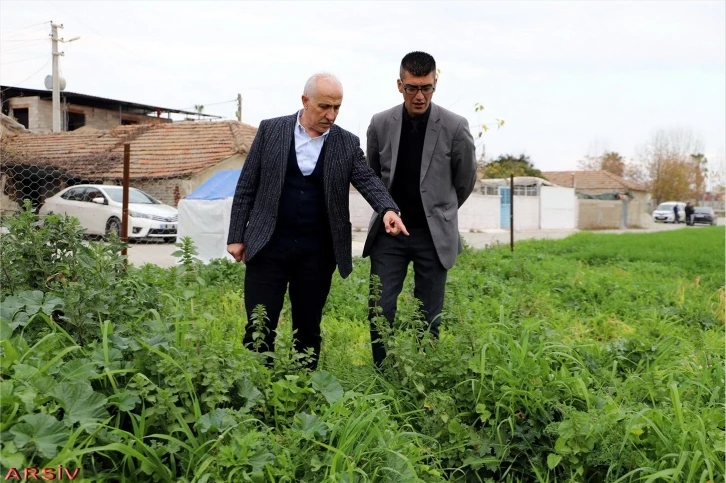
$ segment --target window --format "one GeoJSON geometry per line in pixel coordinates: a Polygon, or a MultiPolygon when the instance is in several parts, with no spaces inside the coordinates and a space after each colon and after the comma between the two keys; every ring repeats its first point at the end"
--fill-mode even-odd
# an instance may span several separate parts
{"type": "Polygon", "coordinates": [[[493,186],[485,186],[485,195],[492,195],[497,196],[499,195],[498,188],[499,187],[493,186]]]}
{"type": "MultiPolygon", "coordinates": [[[[129,203],[150,204],[160,204],[160,202],[141,190],[130,188],[129,191],[129,203]]],[[[109,198],[115,202],[122,203],[123,199],[123,188],[120,186],[103,186],[109,198]]]]}
{"type": "Polygon", "coordinates": [[[68,122],[68,126],[67,130],[72,131],[84,126],[85,124],[85,114],[83,113],[68,112],[67,115],[68,122]]]}
{"type": "Polygon", "coordinates": [[[96,198],[100,197],[101,198],[105,198],[101,192],[97,189],[93,188],[89,188],[86,192],[83,200],[87,202],[93,202],[93,199],[96,198]]]}
{"type": "Polygon", "coordinates": [[[16,119],[18,123],[22,124],[26,129],[29,128],[29,108],[13,108],[13,113],[12,117],[16,119]]]}
{"type": "Polygon", "coordinates": [[[87,188],[83,187],[77,188],[71,189],[62,195],[61,194],[61,198],[71,201],[83,201],[83,194],[86,189],[87,188]]]}
{"type": "Polygon", "coordinates": [[[538,196],[538,191],[536,184],[535,186],[514,186],[514,196],[538,196]]]}

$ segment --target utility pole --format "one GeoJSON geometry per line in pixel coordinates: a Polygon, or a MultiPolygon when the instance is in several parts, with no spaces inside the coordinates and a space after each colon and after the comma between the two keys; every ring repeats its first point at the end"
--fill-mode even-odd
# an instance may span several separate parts
{"type": "Polygon", "coordinates": [[[54,134],[61,131],[60,91],[59,66],[59,56],[64,54],[58,52],[58,40],[57,28],[63,28],[62,24],[58,25],[51,22],[52,32],[51,31],[52,49],[52,127],[54,134]]]}
{"type": "Polygon", "coordinates": [[[63,24],[54,24],[51,20],[52,60],[52,122],[53,132],[61,132],[61,126],[60,87],[59,64],[59,57],[65,54],[62,52],[58,52],[58,42],[71,42],[79,39],[81,37],[76,37],[72,38],[67,41],[58,38],[57,28],[63,28],[63,24]]]}
{"type": "Polygon", "coordinates": [[[242,110],[242,98],[241,94],[238,93],[237,98],[237,102],[238,106],[236,114],[237,118],[238,121],[241,122],[242,110]]]}

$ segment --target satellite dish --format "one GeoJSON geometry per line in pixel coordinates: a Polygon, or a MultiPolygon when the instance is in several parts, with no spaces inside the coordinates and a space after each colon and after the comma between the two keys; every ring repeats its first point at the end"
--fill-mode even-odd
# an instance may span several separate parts
{"type": "MultiPolygon", "coordinates": [[[[44,84],[46,88],[47,89],[52,90],[53,86],[53,79],[52,75],[48,75],[45,77],[44,84]]],[[[63,91],[66,87],[66,81],[63,77],[59,77],[59,90],[63,91]]]]}

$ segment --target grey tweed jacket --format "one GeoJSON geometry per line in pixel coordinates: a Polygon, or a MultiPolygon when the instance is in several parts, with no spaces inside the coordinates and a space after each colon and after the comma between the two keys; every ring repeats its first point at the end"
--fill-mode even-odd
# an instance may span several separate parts
{"type": "MultiPolygon", "coordinates": [[[[288,156],[293,137],[297,114],[262,121],[249,152],[237,185],[232,206],[228,243],[244,243],[246,260],[251,260],[269,241],[275,228],[281,194],[286,174],[288,156]]],[[[352,239],[349,206],[349,189],[351,182],[377,213],[381,214],[388,210],[399,210],[380,179],[367,164],[357,136],[333,124],[327,137],[324,162],[324,187],[328,218],[332,235],[335,258],[340,275],[345,279],[352,270],[352,239]]]]}

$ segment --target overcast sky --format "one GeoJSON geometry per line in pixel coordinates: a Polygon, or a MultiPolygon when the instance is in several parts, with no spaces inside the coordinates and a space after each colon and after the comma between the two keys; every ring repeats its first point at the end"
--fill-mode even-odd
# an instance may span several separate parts
{"type": "Polygon", "coordinates": [[[342,80],[345,95],[337,124],[359,135],[365,148],[365,134],[371,115],[403,101],[395,86],[401,57],[414,49],[433,54],[441,71],[434,102],[468,118],[475,135],[479,124],[505,119],[505,127],[484,133],[487,158],[525,152],[540,170],[576,169],[578,159],[612,149],[629,158],[659,129],[686,128],[702,139],[708,157],[723,161],[726,148],[726,1],[540,1],[416,2],[350,1],[346,2],[46,1],[1,0],[0,5],[0,83],[42,89],[44,76],[51,73],[49,21],[65,25],[59,37],[82,39],[62,46],[61,70],[68,91],[171,108],[194,110],[195,103],[205,105],[204,112],[234,120],[237,93],[243,94],[243,121],[256,126],[263,119],[292,113],[301,106],[300,96],[306,79],[314,72],[331,71],[342,80]],[[486,109],[476,114],[473,104],[482,103],[486,109]]]}

